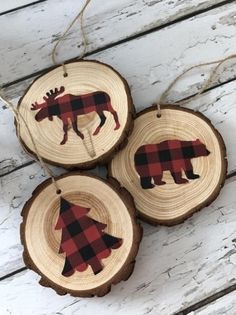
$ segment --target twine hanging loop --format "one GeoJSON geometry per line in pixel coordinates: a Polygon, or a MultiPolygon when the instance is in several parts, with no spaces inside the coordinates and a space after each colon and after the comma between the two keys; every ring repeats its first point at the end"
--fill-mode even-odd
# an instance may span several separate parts
{"type": "Polygon", "coordinates": [[[183,105],[194,99],[196,99],[204,92],[208,89],[209,89],[212,83],[219,68],[227,61],[236,58],[236,53],[221,59],[210,62],[203,63],[193,66],[192,66],[184,71],[174,79],[164,91],[161,95],[157,103],[157,113],[157,117],[161,117],[161,105],[167,104],[174,105],[183,105]],[[194,69],[206,66],[212,65],[215,64],[217,65],[210,71],[210,74],[208,78],[196,94],[186,99],[181,101],[169,102],[167,100],[169,93],[179,80],[187,73],[194,69]]]}
{"type": "MultiPolygon", "coordinates": [[[[54,46],[52,51],[51,58],[52,56],[52,61],[54,65],[58,65],[58,63],[56,59],[57,55],[57,49],[60,43],[64,41],[68,35],[69,32],[76,22],[76,21],[80,19],[80,24],[82,36],[82,42],[83,50],[79,58],[80,59],[81,59],[85,56],[87,49],[87,44],[88,46],[87,40],[84,29],[83,20],[84,13],[88,5],[91,1],[92,0],[86,0],[85,4],[83,6],[79,12],[68,26],[64,32],[58,40],[54,46]]],[[[62,63],[63,71],[63,76],[67,78],[68,74],[65,63],[62,63]]]]}

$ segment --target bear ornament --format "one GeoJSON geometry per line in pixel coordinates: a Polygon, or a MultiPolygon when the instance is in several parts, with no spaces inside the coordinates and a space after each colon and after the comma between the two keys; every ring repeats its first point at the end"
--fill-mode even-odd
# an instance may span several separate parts
{"type": "Polygon", "coordinates": [[[200,177],[199,175],[194,173],[191,159],[203,156],[207,156],[211,153],[202,142],[198,139],[194,141],[168,140],[155,144],[148,144],[140,146],[136,152],[134,158],[135,168],[140,177],[140,184],[143,189],[149,189],[155,187],[155,185],[163,185],[167,183],[162,180],[163,171],[170,171],[175,183],[180,184],[189,183],[188,179],[196,179],[200,177]],[[182,171],[184,171],[187,178],[182,178],[182,171]],[[152,182],[153,178],[154,185],[152,182]]]}

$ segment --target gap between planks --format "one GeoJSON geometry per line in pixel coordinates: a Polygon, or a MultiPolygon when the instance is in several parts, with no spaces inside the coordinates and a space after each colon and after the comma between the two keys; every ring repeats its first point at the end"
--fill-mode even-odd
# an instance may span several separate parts
{"type": "Polygon", "coordinates": [[[7,14],[23,9],[27,7],[33,6],[33,5],[41,3],[46,1],[48,0],[37,0],[39,1],[35,1],[31,3],[19,6],[12,9],[10,9],[0,13],[0,16],[7,14]]]}
{"type": "Polygon", "coordinates": [[[0,174],[0,178],[6,176],[4,175],[8,175],[14,172],[30,165],[35,163],[37,162],[33,160],[28,162],[21,164],[23,165],[20,165],[13,169],[3,174],[0,174]]]}
{"type": "Polygon", "coordinates": [[[192,305],[181,311],[174,314],[175,315],[186,315],[199,309],[221,298],[226,295],[231,293],[234,291],[236,291],[236,284],[233,285],[228,287],[206,298],[192,305]]]}
{"type": "MultiPolygon", "coordinates": [[[[209,7],[203,9],[199,9],[194,12],[184,15],[174,20],[156,27],[148,29],[148,30],[134,34],[125,38],[91,51],[85,54],[84,57],[88,57],[92,55],[120,45],[125,43],[155,32],[159,31],[163,29],[171,26],[199,15],[210,11],[231,3],[235,2],[235,0],[225,0],[225,1],[215,4],[209,7]]],[[[25,76],[13,81],[7,83],[2,85],[1,88],[6,88],[23,81],[42,74],[44,72],[49,71],[55,67],[51,66],[30,74],[30,75],[25,76]]],[[[74,61],[78,59],[78,57],[74,57],[74,58],[69,59],[66,61],[74,61]]],[[[43,2],[47,0],[45,0],[41,0],[36,2],[43,2]]],[[[30,5],[26,5],[22,7],[25,7],[30,5]]]]}
{"type": "Polygon", "coordinates": [[[23,267],[21,268],[16,270],[8,274],[3,276],[4,277],[0,277],[0,281],[2,281],[15,275],[27,270],[27,267],[23,267]]]}

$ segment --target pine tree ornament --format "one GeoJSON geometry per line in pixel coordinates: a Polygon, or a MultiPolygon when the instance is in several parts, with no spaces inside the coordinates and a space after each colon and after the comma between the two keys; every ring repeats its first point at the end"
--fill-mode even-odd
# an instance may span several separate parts
{"type": "Polygon", "coordinates": [[[40,284],[52,288],[59,294],[64,294],[68,293],[74,296],[86,297],[91,296],[103,296],[109,292],[112,284],[116,284],[122,280],[127,280],[133,271],[135,261],[142,235],[142,230],[136,219],[136,214],[132,197],[125,189],[120,187],[117,181],[112,179],[106,181],[92,175],[87,175],[77,172],[71,172],[55,178],[57,184],[61,191],[55,194],[55,186],[50,178],[37,187],[29,201],[24,206],[22,212],[23,221],[21,225],[21,238],[24,249],[23,258],[27,267],[38,273],[41,277],[40,284]]]}
{"type": "Polygon", "coordinates": [[[101,260],[111,255],[111,249],[116,249],[120,247],[122,243],[122,239],[115,237],[104,232],[107,225],[99,222],[91,218],[87,215],[90,209],[77,205],[72,204],[62,197],[60,203],[60,214],[55,229],[62,229],[62,234],[59,253],[66,253],[65,263],[62,274],[67,277],[72,275],[76,270],[82,272],[86,270],[89,264],[90,265],[95,275],[103,270],[101,260]]]}

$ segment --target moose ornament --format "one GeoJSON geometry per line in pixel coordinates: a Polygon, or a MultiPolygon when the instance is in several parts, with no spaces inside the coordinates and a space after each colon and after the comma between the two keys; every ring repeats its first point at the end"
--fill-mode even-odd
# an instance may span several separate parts
{"type": "MultiPolygon", "coordinates": [[[[84,168],[90,168],[95,166],[99,163],[106,163],[125,142],[127,135],[132,130],[132,117],[134,113],[134,109],[128,85],[124,79],[113,69],[108,65],[95,61],[86,61],[82,60],[66,64],[67,76],[64,75],[63,66],[58,66],[35,80],[18,103],[18,110],[29,128],[33,138],[37,141],[37,145],[40,156],[49,163],[69,168],[75,167],[84,168]]],[[[23,123],[18,132],[21,142],[28,153],[35,156],[35,150],[28,132],[23,123]]]]}
{"type": "Polygon", "coordinates": [[[211,203],[218,195],[226,177],[227,162],[225,146],[221,136],[208,119],[198,112],[172,105],[161,105],[161,115],[157,115],[157,106],[150,107],[139,113],[135,119],[133,132],[128,140],[128,144],[122,151],[118,153],[112,161],[109,168],[109,174],[114,177],[133,195],[140,217],[152,224],[162,224],[171,225],[179,223],[196,211],[211,203]]]}
{"type": "Polygon", "coordinates": [[[78,130],[78,126],[77,117],[81,115],[85,115],[95,111],[99,116],[101,121],[93,133],[93,135],[97,135],[104,124],[106,120],[106,115],[105,117],[104,111],[108,111],[113,115],[116,125],[114,131],[120,128],[117,112],[113,108],[111,104],[111,100],[108,94],[104,92],[99,91],[87,94],[75,96],[77,95],[65,94],[62,97],[62,93],[66,90],[62,85],[59,89],[51,90],[43,97],[44,101],[43,103],[39,104],[36,102],[32,105],[31,110],[36,110],[40,109],[38,113],[35,116],[35,120],[39,122],[46,118],[52,121],[54,116],[62,120],[63,124],[63,128],[64,134],[63,139],[60,144],[65,144],[68,139],[68,129],[70,122],[73,128],[73,129],[78,136],[82,139],[84,139],[84,135],[78,130]]]}

